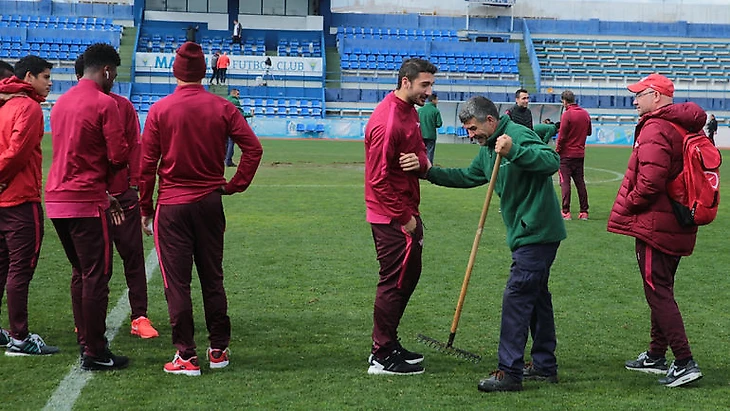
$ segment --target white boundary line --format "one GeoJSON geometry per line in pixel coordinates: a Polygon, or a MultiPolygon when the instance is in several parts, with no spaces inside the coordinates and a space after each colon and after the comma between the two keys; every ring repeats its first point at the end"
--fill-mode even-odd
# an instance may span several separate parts
{"type": "MultiPolygon", "coordinates": [[[[58,387],[46,403],[44,410],[54,410],[71,411],[75,402],[88,382],[92,380],[94,373],[86,371],[80,370],[80,363],[76,363],[60,383],[58,387]]],[[[112,310],[107,316],[106,326],[107,328],[106,336],[109,342],[111,343],[130,311],[128,299],[128,288],[121,296],[112,310]]],[[[159,266],[156,250],[153,248],[147,258],[145,264],[145,270],[148,284],[155,269],[159,266]]]]}

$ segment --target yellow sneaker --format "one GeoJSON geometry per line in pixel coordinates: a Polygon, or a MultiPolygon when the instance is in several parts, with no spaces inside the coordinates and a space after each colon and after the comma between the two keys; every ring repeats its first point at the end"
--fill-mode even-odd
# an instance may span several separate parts
{"type": "Polygon", "coordinates": [[[152,325],[149,319],[143,316],[141,316],[133,320],[131,324],[131,334],[136,335],[144,339],[154,338],[159,336],[158,332],[152,325]]]}

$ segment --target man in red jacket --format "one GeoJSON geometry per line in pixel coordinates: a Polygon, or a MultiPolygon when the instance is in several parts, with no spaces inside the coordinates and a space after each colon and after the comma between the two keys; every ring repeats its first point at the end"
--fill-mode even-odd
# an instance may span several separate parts
{"type": "Polygon", "coordinates": [[[172,342],[178,350],[173,359],[163,367],[166,373],[200,376],[200,368],[196,352],[191,294],[192,266],[195,262],[202,290],[206,323],[210,342],[207,354],[211,369],[228,366],[231,329],[222,268],[225,219],[221,196],[242,192],[250,185],[260,162],[263,152],[260,142],[237,108],[227,100],[206,91],[201,83],[206,71],[205,57],[200,45],[188,41],[178,49],[172,69],[178,84],[173,94],[160,100],[150,108],[143,132],[140,186],[140,200],[143,228],[148,235],[154,234],[172,329],[172,342]],[[235,174],[228,183],[224,178],[226,142],[229,136],[241,149],[242,155],[235,174]],[[158,175],[159,185],[156,211],[153,206],[153,192],[158,175]]]}
{"type": "Polygon", "coordinates": [[[561,94],[561,100],[565,110],[561,116],[560,131],[555,150],[560,156],[560,167],[559,174],[562,196],[562,215],[565,221],[571,219],[570,207],[571,199],[571,177],[575,184],[578,194],[580,209],[578,219],[583,220],[588,220],[588,198],[584,176],[585,143],[588,135],[592,134],[591,120],[588,112],[576,104],[574,92],[567,90],[561,94]]]}
{"type": "Polygon", "coordinates": [[[44,355],[53,354],[59,351],[58,347],[49,346],[36,334],[30,334],[28,328],[28,290],[37,264],[44,231],[41,197],[42,182],[41,171],[42,157],[41,142],[44,131],[43,113],[39,103],[45,101],[52,84],[50,76],[52,64],[36,56],[26,56],[18,61],[14,68],[16,75],[0,81],[0,299],[6,287],[9,323],[9,332],[0,329],[0,345],[7,345],[6,356],[44,355]]]}
{"type": "MultiPolygon", "coordinates": [[[[159,333],[152,325],[147,316],[148,301],[147,290],[147,281],[144,263],[144,247],[140,228],[141,220],[138,198],[140,147],[140,135],[139,120],[133,105],[128,99],[112,92],[107,93],[114,99],[118,106],[123,127],[125,139],[129,147],[129,159],[128,166],[118,171],[109,173],[107,190],[119,203],[124,213],[124,220],[120,225],[112,226],[112,239],[123,262],[125,279],[128,286],[128,298],[131,310],[131,334],[145,339],[158,337],[159,333]]],[[[75,71],[78,80],[83,77],[85,68],[82,53],[75,62],[75,71]]]]}
{"type": "Polygon", "coordinates": [[[371,227],[380,269],[374,305],[372,343],[368,374],[393,374],[397,375],[420,374],[425,370],[419,365],[423,360],[423,355],[409,351],[402,347],[397,336],[397,330],[402,316],[420,278],[423,237],[423,227],[419,214],[420,192],[418,174],[401,170],[399,160],[401,153],[415,153],[418,157],[422,174],[430,167],[419,125],[419,117],[413,105],[423,106],[432,91],[436,66],[425,60],[414,58],[403,62],[399,71],[397,89],[385,97],[372,113],[365,130],[365,187],[366,217],[371,227]]]}
{"type": "Polygon", "coordinates": [[[679,174],[683,167],[683,137],[672,124],[676,124],[689,131],[696,132],[704,128],[706,113],[695,103],[673,104],[674,85],[668,78],[658,74],[652,74],[627,87],[635,94],[634,103],[640,116],[635,132],[635,142],[633,151],[629,159],[628,168],[609,217],[608,231],[635,237],[635,251],[644,287],[645,296],[651,311],[651,340],[648,350],[640,354],[636,360],[630,360],[625,363],[626,369],[666,375],[658,381],[663,385],[671,387],[681,386],[701,378],[702,374],[692,355],[679,309],[674,297],[674,278],[681,256],[691,255],[695,244],[697,227],[682,227],[675,216],[666,191],[667,184],[679,174]],[[668,368],[665,354],[670,346],[676,360],[668,368]]]}
{"type": "Polygon", "coordinates": [[[78,342],[83,352],[81,369],[89,371],[122,369],[128,365],[128,357],[114,355],[108,348],[105,336],[109,291],[108,284],[112,271],[112,240],[110,234],[112,221],[117,225],[124,218],[117,202],[112,208],[107,191],[107,181],[111,170],[120,170],[126,167],[129,153],[117,104],[109,94],[117,74],[117,67],[121,64],[119,55],[111,45],[99,43],[89,46],[83,54],[85,70],[78,83],[58,99],[51,113],[53,156],[45,191],[46,208],[72,267],[71,297],[78,342]]]}

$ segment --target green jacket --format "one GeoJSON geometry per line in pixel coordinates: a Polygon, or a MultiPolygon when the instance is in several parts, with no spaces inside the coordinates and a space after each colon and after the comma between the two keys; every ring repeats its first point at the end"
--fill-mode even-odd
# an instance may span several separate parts
{"type": "MultiPolygon", "coordinates": [[[[507,243],[512,251],[524,245],[558,242],[566,238],[566,232],[552,178],[559,168],[560,160],[558,154],[550,147],[543,143],[533,131],[512,121],[507,115],[503,115],[494,134],[488,138],[486,146],[481,147],[479,152],[468,168],[448,168],[432,167],[425,177],[432,183],[446,187],[469,188],[487,184],[490,178],[496,156],[494,149],[497,137],[505,133],[512,138],[513,145],[509,153],[502,159],[494,191],[500,197],[501,214],[507,230],[507,243]]],[[[480,207],[475,207],[475,216],[479,214],[480,207]]]]}
{"type": "Polygon", "coordinates": [[[537,135],[541,138],[543,142],[548,143],[552,137],[556,135],[558,131],[556,124],[549,124],[541,123],[534,125],[533,129],[537,135]]]}
{"type": "Polygon", "coordinates": [[[418,112],[422,136],[424,140],[435,140],[437,137],[437,131],[436,129],[442,126],[442,120],[440,112],[435,104],[429,102],[424,105],[418,112]]]}
{"type": "Polygon", "coordinates": [[[229,95],[224,98],[230,102],[241,112],[245,119],[246,118],[253,117],[253,113],[246,113],[244,112],[240,103],[240,99],[239,98],[232,95],[229,95]]]}

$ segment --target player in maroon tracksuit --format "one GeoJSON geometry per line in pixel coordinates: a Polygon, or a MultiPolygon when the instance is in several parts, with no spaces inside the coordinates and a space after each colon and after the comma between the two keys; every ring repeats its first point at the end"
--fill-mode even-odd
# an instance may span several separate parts
{"type": "Polygon", "coordinates": [[[148,235],[153,233],[159,258],[172,330],[172,341],[177,350],[173,360],[164,366],[164,372],[188,375],[201,375],[196,352],[191,294],[192,266],[195,262],[202,290],[206,323],[209,334],[208,358],[211,368],[224,368],[229,362],[228,349],[231,331],[222,267],[225,220],[221,196],[242,192],[250,185],[260,162],[263,152],[260,142],[238,109],[225,99],[207,92],[201,84],[207,67],[201,47],[194,42],[186,42],[178,49],[172,70],[179,83],[173,94],[160,100],[150,108],[143,132],[140,186],[140,202],[144,230],[148,235]],[[236,173],[228,183],[224,178],[226,145],[228,136],[240,147],[242,153],[236,173]],[[157,176],[160,176],[156,211],[153,205],[153,193],[157,176]]]}
{"type": "Polygon", "coordinates": [[[385,97],[372,114],[365,129],[365,199],[367,211],[366,217],[371,226],[380,269],[373,314],[373,345],[369,362],[368,374],[420,374],[424,370],[419,364],[423,359],[422,355],[408,351],[399,344],[397,330],[402,316],[420,277],[423,239],[423,228],[418,209],[420,199],[419,178],[417,173],[402,171],[399,161],[401,153],[414,153],[418,156],[422,173],[427,170],[428,160],[420,129],[419,120],[414,104],[422,106],[432,91],[436,67],[428,61],[415,58],[404,61],[399,71],[397,89],[385,97]]]}
{"type": "Polygon", "coordinates": [[[109,292],[108,283],[112,273],[112,241],[110,233],[112,222],[119,223],[124,217],[118,206],[112,207],[107,192],[107,181],[110,169],[117,170],[126,168],[129,152],[116,102],[109,94],[121,62],[117,52],[111,45],[98,43],[88,47],[84,53],[84,74],[77,84],[59,98],[51,113],[53,156],[45,191],[46,210],[53,223],[72,268],[71,292],[74,320],[78,330],[77,339],[83,352],[81,368],[88,371],[120,369],[128,365],[128,357],[114,355],[108,348],[105,336],[109,292]]]}
{"type": "MultiPolygon", "coordinates": [[[[124,213],[124,220],[120,225],[112,226],[112,235],[113,241],[123,262],[125,278],[128,288],[128,295],[131,311],[130,319],[131,323],[131,334],[146,338],[153,338],[160,336],[147,317],[148,300],[147,295],[147,282],[144,261],[144,250],[141,229],[140,231],[141,218],[138,199],[139,163],[141,152],[139,119],[133,105],[127,98],[109,91],[108,95],[113,98],[117,104],[122,122],[125,139],[129,147],[129,156],[128,167],[109,173],[107,192],[118,201],[124,213]]],[[[82,53],[75,62],[75,70],[77,79],[82,79],[84,72],[84,62],[82,53]]]]}
{"type": "Polygon", "coordinates": [[[587,137],[592,134],[592,126],[590,117],[587,111],[576,104],[574,92],[567,90],[561,94],[561,100],[565,110],[562,114],[560,128],[555,150],[560,156],[560,166],[559,173],[562,197],[562,215],[565,220],[571,220],[570,206],[571,198],[571,177],[575,184],[578,195],[580,208],[578,216],[580,220],[588,220],[588,198],[584,176],[585,145],[587,137]]]}
{"type": "Polygon", "coordinates": [[[27,56],[16,62],[15,75],[0,81],[0,299],[3,291],[7,289],[9,332],[0,329],[0,345],[8,345],[5,355],[16,356],[53,354],[59,351],[57,347],[49,346],[36,334],[28,333],[28,298],[29,286],[35,272],[44,233],[43,210],[41,205],[42,173],[41,167],[42,157],[41,141],[44,133],[44,120],[40,104],[49,93],[52,84],[50,76],[52,64],[36,56],[27,56]]]}

